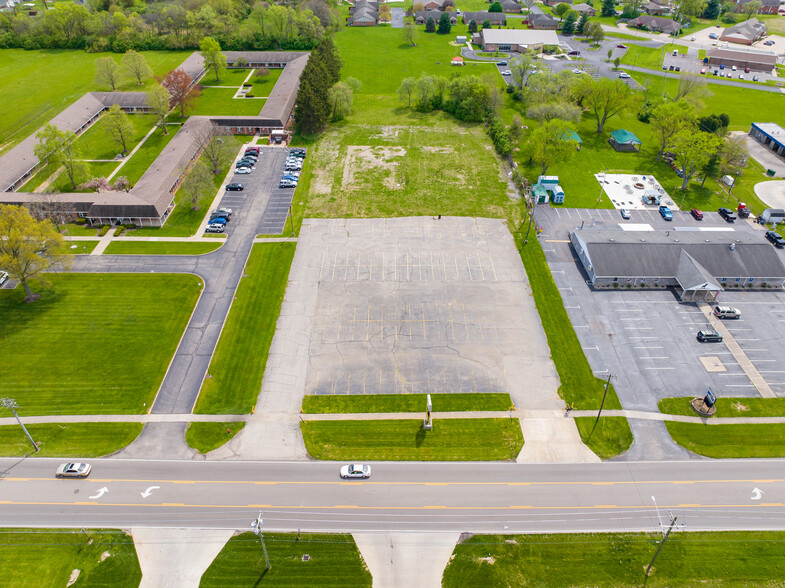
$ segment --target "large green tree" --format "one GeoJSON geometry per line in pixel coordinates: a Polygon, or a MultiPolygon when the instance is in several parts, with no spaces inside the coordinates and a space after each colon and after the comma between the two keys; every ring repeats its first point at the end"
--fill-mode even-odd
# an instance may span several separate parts
{"type": "Polygon", "coordinates": [[[450,34],[451,28],[450,13],[446,12],[442,12],[438,22],[437,34],[450,34]]]}
{"type": "Polygon", "coordinates": [[[161,127],[164,135],[168,134],[166,126],[166,121],[170,108],[170,101],[171,97],[168,91],[162,86],[156,83],[147,93],[147,105],[158,119],[158,123],[161,127]]]}
{"type": "Polygon", "coordinates": [[[407,101],[407,107],[411,107],[411,100],[414,93],[416,82],[415,77],[409,77],[403,79],[397,91],[398,96],[401,101],[407,101]]]}
{"type": "Polygon", "coordinates": [[[328,100],[328,92],[332,86],[330,74],[319,53],[313,52],[303,72],[294,112],[294,124],[297,131],[306,135],[313,135],[321,131],[330,119],[330,106],[328,100]]]}
{"type": "Polygon", "coordinates": [[[569,160],[576,152],[577,143],[572,134],[572,129],[568,123],[562,120],[554,119],[543,123],[533,130],[528,139],[525,149],[531,163],[540,167],[540,175],[545,175],[551,165],[569,160]]]}
{"type": "Polygon", "coordinates": [[[434,19],[430,16],[428,16],[428,17],[425,24],[425,32],[428,33],[432,33],[436,31],[436,24],[434,19]]]}
{"type": "Polygon", "coordinates": [[[580,83],[576,88],[576,94],[579,99],[579,103],[586,107],[595,117],[597,124],[597,132],[601,133],[608,118],[621,113],[637,105],[640,96],[621,80],[615,80],[604,78],[597,80],[584,76],[580,83]]]}
{"type": "Polygon", "coordinates": [[[672,139],[671,149],[676,157],[676,162],[682,172],[682,190],[686,189],[689,182],[697,171],[703,168],[721,148],[723,144],[721,139],[714,134],[697,132],[693,129],[686,129],[678,132],[672,139]]]}
{"type": "Polygon", "coordinates": [[[208,166],[203,160],[199,159],[193,166],[184,180],[181,188],[185,197],[185,202],[190,204],[192,210],[199,210],[198,204],[199,199],[212,193],[215,189],[213,182],[213,177],[208,166]]]}
{"type": "Polygon", "coordinates": [[[659,144],[659,150],[656,159],[659,160],[664,152],[669,146],[674,136],[682,129],[690,129],[695,126],[697,115],[693,106],[683,100],[677,101],[665,102],[656,108],[652,113],[649,120],[651,124],[653,135],[657,140],[659,144]]]}
{"type": "Polygon", "coordinates": [[[488,12],[497,13],[503,13],[503,7],[501,3],[497,0],[495,0],[490,6],[488,9],[488,12]]]}
{"type": "Polygon", "coordinates": [[[577,11],[568,11],[567,15],[562,24],[562,34],[566,35],[570,35],[574,33],[577,21],[577,11]]]}
{"type": "Polygon", "coordinates": [[[601,17],[606,17],[615,16],[616,12],[615,11],[615,4],[614,0],[602,0],[601,17]]]}
{"type": "Polygon", "coordinates": [[[221,51],[220,43],[211,37],[204,37],[200,43],[200,52],[203,58],[205,69],[214,73],[216,81],[220,81],[220,79],[226,71],[227,61],[226,57],[221,51]]]}
{"type": "Polygon", "coordinates": [[[73,131],[63,131],[50,123],[45,125],[36,135],[37,143],[34,147],[34,153],[40,162],[51,162],[64,169],[72,185],[73,189],[77,190],[77,184],[84,180],[89,174],[89,167],[82,159],[82,154],[75,140],[76,136],[73,131]]]}
{"type": "Polygon", "coordinates": [[[150,67],[147,63],[143,55],[133,50],[129,50],[124,55],[121,61],[121,67],[124,73],[127,77],[135,80],[138,85],[143,85],[146,80],[152,77],[152,71],[150,67]]]}
{"type": "Polygon", "coordinates": [[[116,104],[109,108],[106,114],[104,123],[107,133],[113,142],[120,148],[123,155],[127,154],[130,140],[133,134],[133,126],[127,114],[116,104]]]}
{"type": "Polygon", "coordinates": [[[341,77],[342,60],[338,51],[330,37],[325,37],[319,44],[314,53],[320,57],[322,63],[322,67],[325,73],[328,86],[331,86],[339,81],[341,77]]]}
{"type": "Polygon", "coordinates": [[[95,76],[95,82],[100,85],[110,85],[111,91],[115,91],[121,79],[121,71],[120,67],[112,57],[104,57],[96,59],[95,64],[96,71],[95,76]]]}

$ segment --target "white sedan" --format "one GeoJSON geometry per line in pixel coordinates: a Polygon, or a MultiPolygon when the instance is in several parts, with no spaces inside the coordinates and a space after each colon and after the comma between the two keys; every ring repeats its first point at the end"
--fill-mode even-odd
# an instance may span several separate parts
{"type": "Polygon", "coordinates": [[[622,79],[630,79],[631,77],[628,73],[624,72],[621,72],[618,77],[622,79]]]}
{"type": "Polygon", "coordinates": [[[369,478],[371,475],[371,469],[370,465],[356,464],[341,466],[340,473],[341,478],[369,478]]]}
{"type": "Polygon", "coordinates": [[[91,473],[91,465],[84,463],[66,463],[59,466],[56,471],[56,477],[59,478],[67,477],[80,478],[85,478],[91,473]]]}
{"type": "Polygon", "coordinates": [[[251,169],[246,167],[242,167],[235,170],[235,173],[241,175],[251,174],[251,169]]]}
{"type": "Polygon", "coordinates": [[[503,71],[500,73],[504,76],[511,76],[512,74],[511,70],[508,69],[503,71]]]}

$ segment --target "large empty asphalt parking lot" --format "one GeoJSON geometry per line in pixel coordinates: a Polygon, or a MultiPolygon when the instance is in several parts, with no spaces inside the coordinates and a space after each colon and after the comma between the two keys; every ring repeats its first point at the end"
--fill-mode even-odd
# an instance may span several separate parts
{"type": "MultiPolygon", "coordinates": [[[[625,410],[657,410],[657,401],[664,397],[703,395],[708,387],[720,396],[759,396],[757,390],[724,343],[699,343],[696,339],[697,331],[710,325],[701,311],[694,303],[681,303],[672,290],[608,290],[596,291],[591,288],[568,240],[568,231],[581,226],[600,225],[610,226],[620,223],[648,223],[656,230],[667,230],[680,225],[697,224],[686,212],[675,212],[672,224],[665,221],[655,211],[632,211],[632,218],[625,222],[614,209],[572,209],[539,207],[536,213],[537,223],[544,228],[539,239],[577,335],[592,368],[598,377],[614,376],[613,382],[625,410]]],[[[720,303],[737,307],[742,311],[741,319],[724,321],[724,325],[775,394],[785,397],[785,293],[770,291],[745,291],[728,288],[719,298],[720,303]]],[[[743,222],[730,227],[715,213],[706,213],[702,226],[748,231],[752,229],[743,222]]],[[[763,231],[756,231],[763,241],[763,231]]]]}

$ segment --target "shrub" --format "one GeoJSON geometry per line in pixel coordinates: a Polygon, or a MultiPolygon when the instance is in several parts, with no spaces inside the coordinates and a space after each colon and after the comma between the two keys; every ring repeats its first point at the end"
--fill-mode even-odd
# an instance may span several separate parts
{"type": "Polygon", "coordinates": [[[247,98],[253,98],[255,97],[253,93],[251,92],[249,92],[245,94],[246,99],[247,98]]]}
{"type": "Polygon", "coordinates": [[[247,83],[243,83],[243,87],[252,87],[252,83],[249,83],[245,82],[247,83]]]}
{"type": "Polygon", "coordinates": [[[110,225],[102,225],[99,232],[99,236],[104,236],[108,232],[111,227],[110,225]]]}
{"type": "Polygon", "coordinates": [[[114,236],[118,236],[122,234],[124,232],[125,228],[124,226],[120,226],[114,229],[114,236]]]}
{"type": "Polygon", "coordinates": [[[81,217],[79,217],[73,220],[74,225],[75,224],[82,225],[86,224],[87,220],[88,219],[81,217]]]}

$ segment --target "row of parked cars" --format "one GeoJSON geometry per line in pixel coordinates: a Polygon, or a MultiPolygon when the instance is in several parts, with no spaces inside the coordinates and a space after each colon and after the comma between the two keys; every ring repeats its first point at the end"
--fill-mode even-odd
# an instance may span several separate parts
{"type": "Polygon", "coordinates": [[[286,160],[284,167],[284,172],[279,183],[279,188],[296,188],[299,179],[299,175],[302,168],[303,162],[306,156],[306,151],[303,149],[295,148],[290,150],[290,153],[286,160]]]}
{"type": "Polygon", "coordinates": [[[223,233],[225,230],[226,224],[231,220],[232,212],[231,208],[220,208],[211,212],[208,224],[205,231],[209,233],[223,233]]]}
{"type": "Polygon", "coordinates": [[[236,164],[235,173],[240,175],[249,174],[256,169],[256,163],[261,154],[259,148],[251,146],[246,149],[244,155],[236,164]]]}

